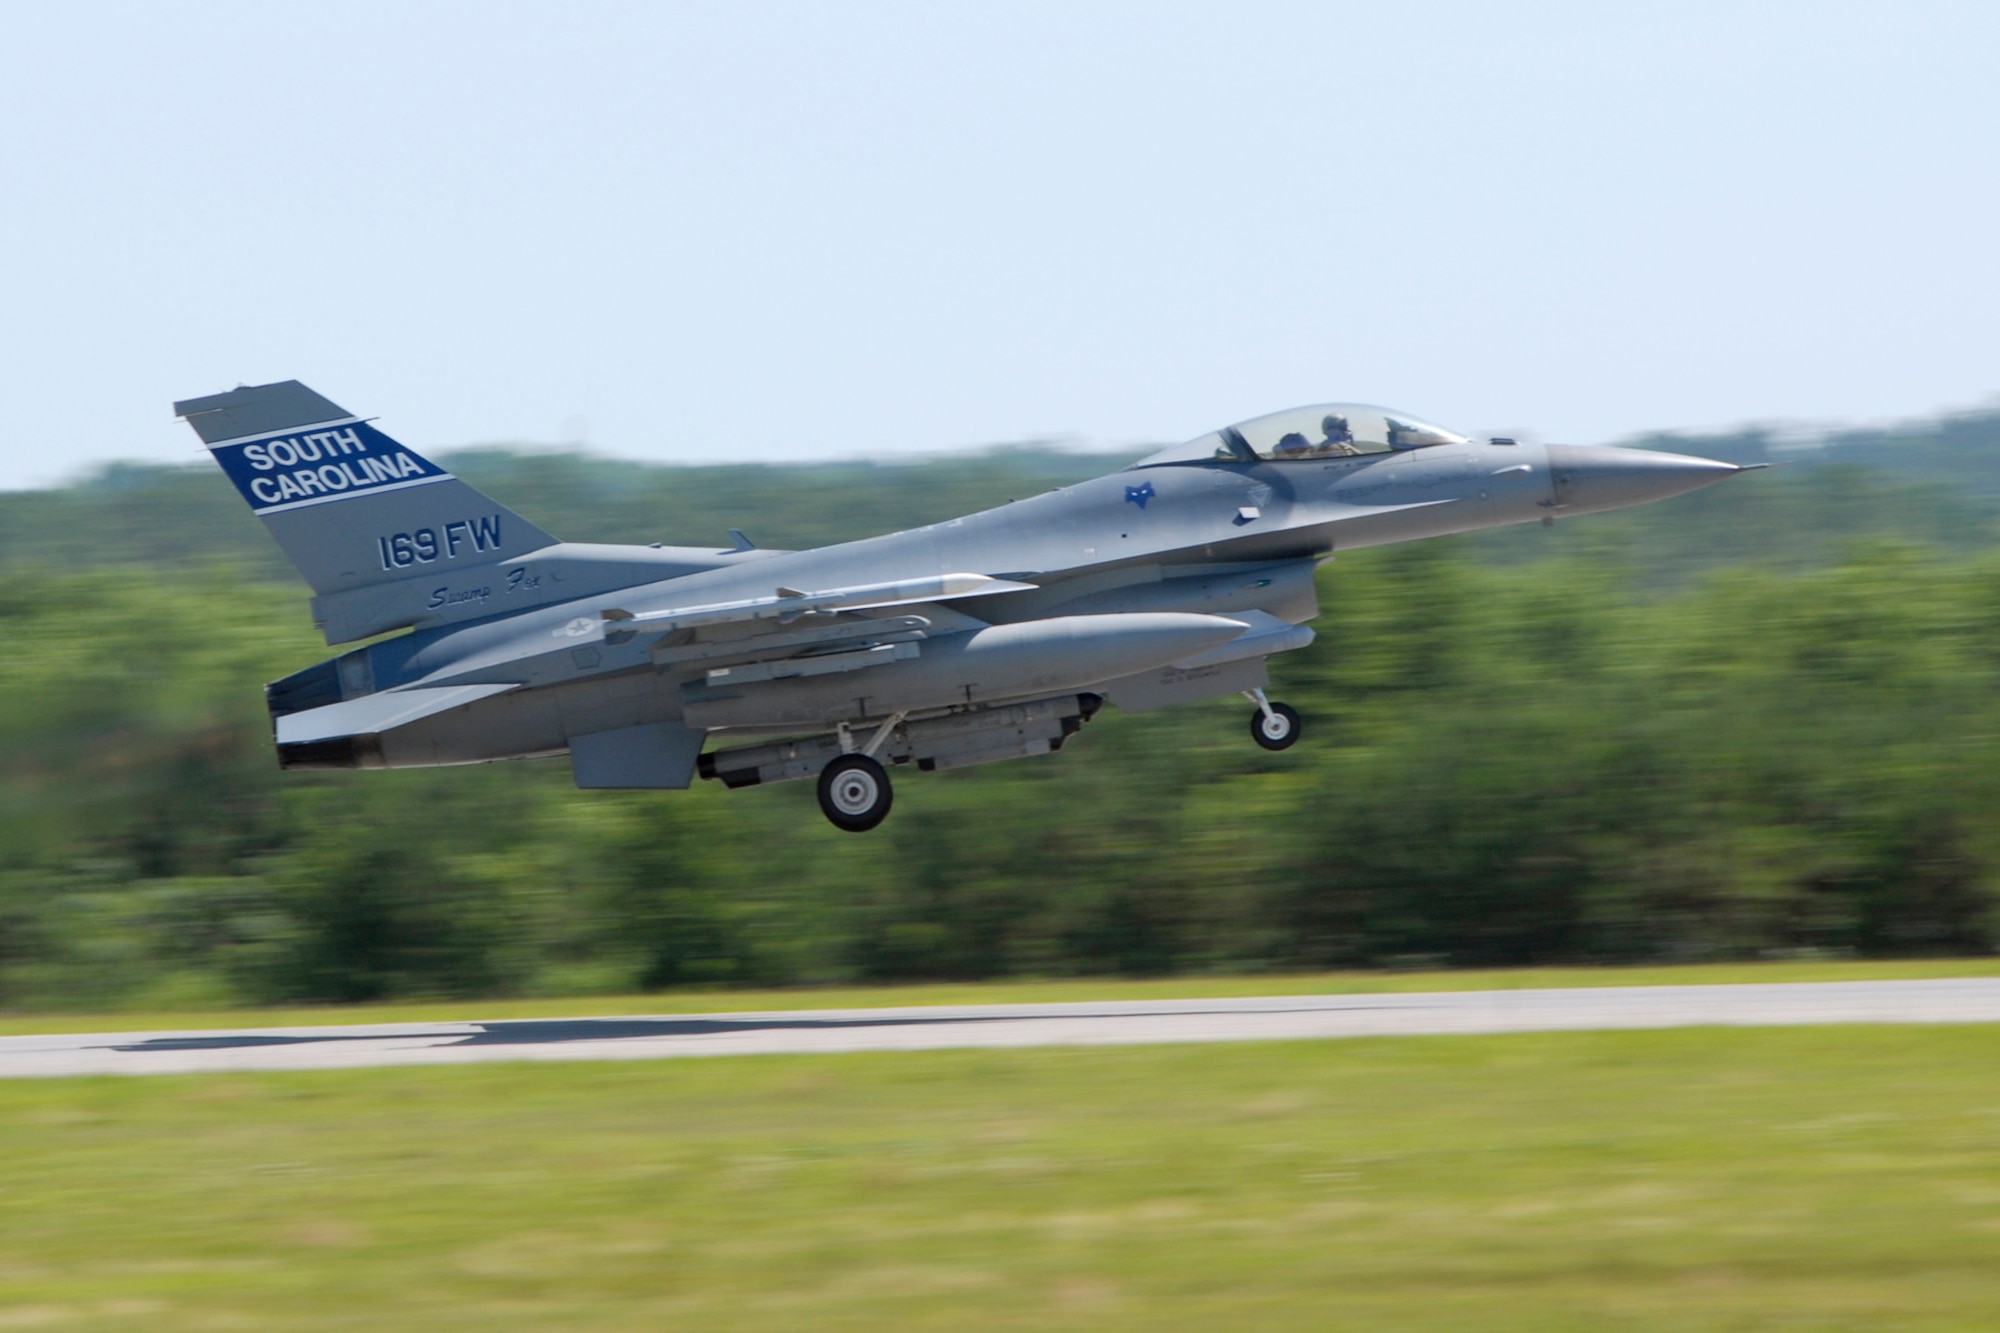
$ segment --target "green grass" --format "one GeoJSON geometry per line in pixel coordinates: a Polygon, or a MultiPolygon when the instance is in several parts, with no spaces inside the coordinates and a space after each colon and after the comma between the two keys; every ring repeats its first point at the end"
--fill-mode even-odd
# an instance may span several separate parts
{"type": "Polygon", "coordinates": [[[1703,964],[1678,966],[1525,968],[1520,969],[1187,976],[1154,980],[1078,979],[784,990],[702,990],[501,1000],[427,1000],[351,1006],[183,1011],[0,1013],[0,1035],[212,1027],[294,1026],[403,1021],[423,1022],[916,1005],[1205,998],[1294,994],[1374,993],[1517,988],[1833,981],[1984,976],[2000,975],[2000,957],[1884,961],[1833,960],[1703,964]]]}
{"type": "Polygon", "coordinates": [[[2000,1320],[2000,1033],[1977,1026],[1665,1031],[1134,1048],[741,1058],[0,1083],[0,1328],[813,1329],[1994,1329],[2000,1320]]]}

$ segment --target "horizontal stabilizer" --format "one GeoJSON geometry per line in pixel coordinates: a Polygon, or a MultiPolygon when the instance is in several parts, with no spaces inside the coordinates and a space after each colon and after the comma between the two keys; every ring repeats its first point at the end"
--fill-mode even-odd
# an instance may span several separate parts
{"type": "Polygon", "coordinates": [[[351,736],[379,734],[435,714],[518,688],[512,683],[413,688],[379,693],[282,716],[276,722],[276,742],[282,747],[351,736]]]}

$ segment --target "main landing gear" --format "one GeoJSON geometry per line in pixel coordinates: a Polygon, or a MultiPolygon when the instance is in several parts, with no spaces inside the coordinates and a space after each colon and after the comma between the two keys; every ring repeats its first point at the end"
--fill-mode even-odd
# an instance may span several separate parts
{"type": "Polygon", "coordinates": [[[1270,751],[1279,751],[1289,748],[1298,740],[1302,732],[1302,720],[1297,711],[1287,704],[1270,702],[1262,688],[1243,692],[1258,708],[1249,721],[1252,737],[1259,746],[1270,751]]]}
{"type": "Polygon", "coordinates": [[[837,827],[848,832],[863,832],[878,826],[891,810],[893,793],[888,773],[878,761],[866,754],[852,753],[840,756],[826,765],[818,779],[818,800],[824,814],[837,827]]]}
{"type": "Polygon", "coordinates": [[[836,827],[849,832],[865,832],[879,825],[890,812],[894,794],[885,766],[873,757],[907,716],[899,711],[885,719],[865,743],[857,745],[845,722],[836,727],[843,753],[821,769],[817,785],[818,800],[824,814],[836,827]]]}

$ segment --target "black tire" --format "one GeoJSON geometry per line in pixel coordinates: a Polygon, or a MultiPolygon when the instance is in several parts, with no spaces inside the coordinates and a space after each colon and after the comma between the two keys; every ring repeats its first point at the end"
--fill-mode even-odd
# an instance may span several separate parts
{"type": "Polygon", "coordinates": [[[1267,717],[1261,708],[1251,714],[1250,725],[1252,737],[1260,747],[1270,751],[1281,751],[1295,744],[1302,733],[1302,720],[1297,711],[1287,704],[1274,702],[1270,706],[1272,716],[1267,717]]]}
{"type": "Polygon", "coordinates": [[[848,754],[835,759],[822,770],[818,780],[818,800],[824,815],[837,827],[848,832],[863,832],[878,826],[891,810],[893,792],[888,774],[882,765],[872,758],[861,754],[848,754]]]}

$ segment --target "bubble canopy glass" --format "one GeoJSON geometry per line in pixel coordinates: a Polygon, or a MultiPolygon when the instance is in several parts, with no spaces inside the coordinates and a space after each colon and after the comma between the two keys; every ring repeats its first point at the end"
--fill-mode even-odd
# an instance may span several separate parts
{"type": "Polygon", "coordinates": [[[1467,437],[1395,410],[1366,404],[1336,403],[1295,408],[1246,421],[1208,434],[1140,460],[1134,468],[1181,463],[1315,460],[1356,456],[1467,442],[1467,437]]]}

